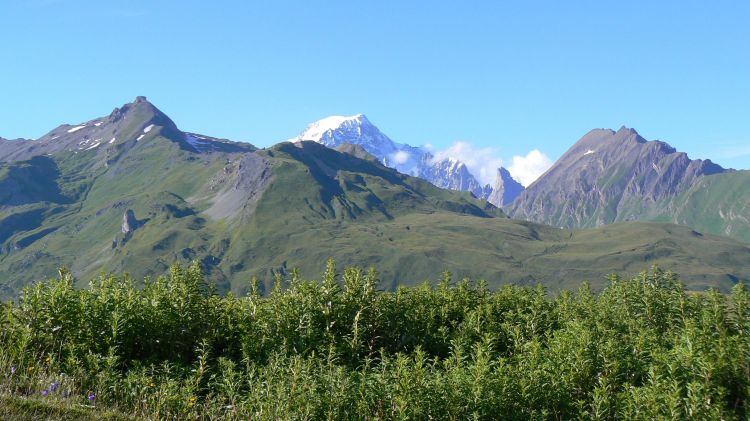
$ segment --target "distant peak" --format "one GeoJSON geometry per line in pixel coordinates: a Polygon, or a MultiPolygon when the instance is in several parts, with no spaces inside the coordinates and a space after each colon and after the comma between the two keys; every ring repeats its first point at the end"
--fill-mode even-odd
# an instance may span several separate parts
{"type": "Polygon", "coordinates": [[[629,128],[623,125],[618,129],[617,133],[621,133],[632,134],[638,135],[638,133],[635,129],[631,128],[629,128]]]}
{"type": "Polygon", "coordinates": [[[164,113],[156,107],[153,103],[149,102],[145,96],[137,96],[133,102],[125,104],[118,108],[114,109],[105,122],[113,124],[127,118],[138,124],[143,129],[149,128],[148,132],[154,125],[163,127],[174,132],[179,131],[173,121],[164,113]]]}
{"type": "Polygon", "coordinates": [[[361,113],[349,116],[336,115],[328,116],[313,123],[308,127],[314,127],[330,129],[334,129],[339,127],[347,123],[360,123],[368,121],[365,115],[361,113]]]}
{"type": "Polygon", "coordinates": [[[329,116],[314,122],[309,125],[295,140],[311,140],[319,142],[328,131],[335,131],[339,129],[352,129],[372,125],[364,114],[360,113],[351,116],[335,115],[329,116]]]}

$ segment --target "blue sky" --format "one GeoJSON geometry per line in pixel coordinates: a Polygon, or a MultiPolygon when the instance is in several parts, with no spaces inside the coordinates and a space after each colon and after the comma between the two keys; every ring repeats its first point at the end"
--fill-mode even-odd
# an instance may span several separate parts
{"type": "Polygon", "coordinates": [[[113,108],[144,94],[183,129],[267,146],[300,133],[308,123],[328,115],[363,113],[394,140],[417,145],[430,142],[437,150],[463,145],[464,151],[503,160],[506,165],[536,148],[554,160],[591,128],[633,126],[646,138],[664,140],[695,158],[711,158],[727,167],[750,168],[750,17],[750,2],[636,2],[580,1],[570,2],[306,1],[146,1],[0,0],[0,96],[0,137],[38,137],[60,123],[75,123],[109,113],[113,108]]]}

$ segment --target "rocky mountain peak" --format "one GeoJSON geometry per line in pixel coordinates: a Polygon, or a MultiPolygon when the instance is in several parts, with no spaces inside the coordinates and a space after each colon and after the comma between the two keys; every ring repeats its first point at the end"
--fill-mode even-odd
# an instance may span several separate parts
{"type": "Polygon", "coordinates": [[[524,187],[512,177],[508,170],[501,166],[497,171],[496,180],[492,188],[487,200],[494,205],[498,207],[502,207],[511,203],[524,191],[524,187]]]}
{"type": "Polygon", "coordinates": [[[659,202],[679,194],[694,184],[698,178],[726,170],[708,161],[692,160],[665,142],[646,140],[633,129],[622,127],[617,131],[602,129],[592,130],[577,142],[539,179],[526,189],[513,203],[510,212],[511,216],[563,227],[593,227],[617,221],[634,219],[646,213],[659,202]]]}
{"type": "Polygon", "coordinates": [[[145,96],[138,96],[133,102],[125,104],[121,107],[114,109],[107,119],[107,123],[113,124],[125,119],[129,120],[136,123],[144,128],[151,124],[173,130],[177,130],[177,126],[168,116],[147,100],[145,96]]]}
{"type": "Polygon", "coordinates": [[[344,143],[359,144],[376,156],[385,156],[397,149],[397,145],[368,120],[366,116],[362,113],[350,116],[330,116],[317,121],[311,124],[298,136],[290,140],[294,142],[305,141],[313,141],[334,148],[344,143]]]}
{"type": "Polygon", "coordinates": [[[6,161],[23,160],[36,156],[70,152],[75,154],[84,153],[86,157],[95,154],[100,165],[108,165],[120,156],[138,145],[157,139],[174,142],[185,150],[198,153],[223,152],[243,152],[257,149],[249,143],[233,142],[197,134],[181,132],[170,118],[143,96],[137,96],[134,101],[115,108],[107,117],[102,117],[76,124],[62,124],[37,140],[11,141],[0,142],[0,162],[6,161]]]}

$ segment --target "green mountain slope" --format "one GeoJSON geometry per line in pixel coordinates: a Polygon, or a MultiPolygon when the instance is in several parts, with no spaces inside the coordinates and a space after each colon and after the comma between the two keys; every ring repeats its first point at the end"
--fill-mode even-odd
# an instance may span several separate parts
{"type": "Polygon", "coordinates": [[[382,166],[359,148],[347,144],[337,151],[312,142],[283,143],[261,151],[249,145],[184,132],[143,97],[105,117],[75,126],[61,126],[38,140],[9,145],[0,141],[0,168],[0,185],[6,186],[0,205],[0,279],[3,297],[15,296],[23,285],[55,275],[59,266],[66,265],[84,283],[101,271],[130,272],[136,279],[163,272],[175,261],[200,260],[219,291],[245,292],[253,275],[259,277],[265,289],[271,288],[275,273],[286,277],[294,266],[311,275],[319,274],[329,256],[346,265],[378,266],[384,288],[438,279],[443,271],[487,280],[494,287],[502,283],[543,283],[555,290],[587,280],[600,286],[608,273],[634,274],[653,264],[679,270],[685,283],[698,290],[712,285],[725,290],[750,276],[750,251],[747,246],[727,239],[699,234],[683,227],[656,223],[631,223],[590,230],[573,231],[508,219],[501,210],[464,192],[440,189],[429,183],[382,166]]]}
{"type": "Polygon", "coordinates": [[[688,225],[702,232],[725,235],[745,242],[750,243],[750,171],[736,171],[712,175],[703,177],[687,190],[674,198],[660,203],[654,216],[654,220],[688,225]]]}

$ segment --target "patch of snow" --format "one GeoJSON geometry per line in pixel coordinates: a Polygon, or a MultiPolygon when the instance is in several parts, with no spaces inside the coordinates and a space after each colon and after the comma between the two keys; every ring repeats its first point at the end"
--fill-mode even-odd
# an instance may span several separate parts
{"type": "Polygon", "coordinates": [[[151,131],[154,126],[154,124],[150,124],[150,125],[146,127],[143,129],[143,133],[147,133],[151,131]]]}
{"type": "Polygon", "coordinates": [[[97,142],[85,149],[86,150],[90,150],[99,146],[100,146],[101,143],[99,142],[97,142]]]}
{"type": "Polygon", "coordinates": [[[57,136],[53,136],[50,140],[54,140],[60,137],[58,136],[60,135],[55,135],[57,136]]]}
{"type": "Polygon", "coordinates": [[[111,144],[115,142],[116,138],[114,137],[107,143],[111,144]]]}
{"type": "Polygon", "coordinates": [[[135,140],[137,141],[139,141],[146,135],[142,134],[135,140]]]}
{"type": "Polygon", "coordinates": [[[584,157],[585,156],[595,153],[595,151],[590,149],[588,150],[584,153],[584,157]]]}
{"type": "Polygon", "coordinates": [[[364,118],[363,113],[351,116],[344,116],[336,115],[327,117],[310,124],[297,138],[291,139],[293,142],[308,141],[315,141],[320,143],[323,136],[326,132],[333,131],[339,128],[347,123],[352,124],[361,123],[364,118]]]}
{"type": "Polygon", "coordinates": [[[101,122],[98,122],[94,123],[94,126],[98,127],[102,125],[104,123],[100,121],[101,122]]]}
{"type": "Polygon", "coordinates": [[[73,133],[82,129],[88,126],[84,125],[80,125],[82,126],[77,126],[72,128],[68,130],[67,129],[67,133],[73,133]]]}

